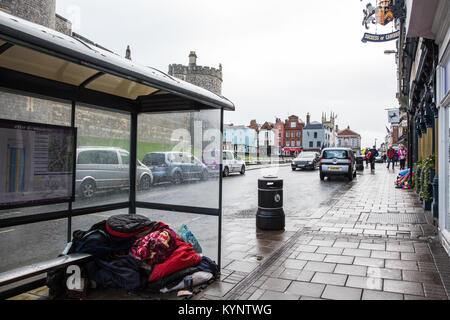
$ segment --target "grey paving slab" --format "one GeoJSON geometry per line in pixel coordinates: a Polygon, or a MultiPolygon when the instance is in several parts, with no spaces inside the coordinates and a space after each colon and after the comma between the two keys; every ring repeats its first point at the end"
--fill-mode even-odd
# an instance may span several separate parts
{"type": "Polygon", "coordinates": [[[372,258],[390,259],[394,260],[396,259],[400,259],[400,252],[390,251],[386,251],[372,250],[371,255],[372,258]]]}
{"type": "Polygon", "coordinates": [[[324,254],[316,253],[304,252],[300,252],[296,259],[311,261],[323,261],[326,255],[324,254]]]}
{"type": "Polygon", "coordinates": [[[313,277],[311,281],[312,282],[317,283],[330,284],[334,285],[343,286],[345,285],[347,279],[347,275],[340,274],[328,273],[316,272],[313,277]]]}
{"type": "Polygon", "coordinates": [[[366,276],[368,267],[364,266],[352,265],[341,264],[337,264],[334,273],[351,275],[362,276],[366,276]]]}
{"type": "Polygon", "coordinates": [[[403,300],[403,294],[388,292],[382,291],[368,290],[364,289],[366,290],[363,290],[362,300],[403,300]]]}
{"type": "Polygon", "coordinates": [[[299,300],[301,296],[298,294],[294,294],[290,293],[267,290],[259,297],[258,301],[259,300],[299,300]]]}
{"type": "Polygon", "coordinates": [[[379,278],[369,277],[353,276],[349,276],[345,285],[345,286],[352,287],[367,289],[374,290],[382,290],[383,288],[383,279],[379,278]]]}
{"type": "Polygon", "coordinates": [[[327,273],[333,272],[334,268],[335,270],[336,264],[334,263],[329,263],[321,262],[309,261],[304,267],[303,269],[307,271],[324,272],[329,272],[327,273]]]}
{"type": "Polygon", "coordinates": [[[327,285],[321,297],[325,299],[342,300],[360,300],[362,295],[362,289],[353,288],[330,285],[327,285]]]}
{"type": "Polygon", "coordinates": [[[342,254],[345,255],[359,257],[370,257],[370,250],[362,249],[345,248],[342,254]]]}
{"type": "Polygon", "coordinates": [[[380,268],[384,267],[384,259],[375,258],[361,257],[355,257],[353,264],[356,265],[361,265],[371,267],[380,267],[380,268]]]}
{"type": "Polygon", "coordinates": [[[335,263],[344,264],[353,264],[355,257],[351,256],[333,255],[327,255],[324,260],[323,262],[335,263]]]}
{"type": "Polygon", "coordinates": [[[387,279],[398,280],[402,280],[402,271],[398,269],[381,268],[375,267],[368,267],[367,272],[367,276],[370,277],[380,278],[387,279]]]}
{"type": "Polygon", "coordinates": [[[325,285],[321,284],[306,282],[293,281],[287,289],[286,292],[287,293],[296,295],[320,298],[325,287],[325,285]]]}
{"type": "Polygon", "coordinates": [[[275,278],[268,278],[261,286],[260,288],[262,289],[274,291],[284,292],[291,282],[290,280],[275,278]]]}
{"type": "Polygon", "coordinates": [[[398,260],[394,260],[386,259],[385,262],[385,267],[388,268],[394,269],[409,270],[418,270],[418,265],[416,261],[398,260]]]}
{"type": "Polygon", "coordinates": [[[413,295],[424,296],[424,293],[422,284],[418,282],[401,281],[397,280],[391,280],[387,279],[385,280],[384,281],[384,291],[396,292],[399,293],[413,295]]]}

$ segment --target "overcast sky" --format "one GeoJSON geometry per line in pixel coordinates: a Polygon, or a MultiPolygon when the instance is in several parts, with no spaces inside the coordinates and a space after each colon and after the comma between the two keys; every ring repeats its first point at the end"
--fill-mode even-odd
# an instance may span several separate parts
{"type": "MultiPolygon", "coordinates": [[[[373,145],[376,138],[378,147],[386,134],[387,116],[386,108],[399,106],[396,97],[396,68],[394,55],[385,55],[384,50],[395,49],[395,41],[380,43],[362,43],[361,39],[366,29],[362,26],[363,10],[367,0],[325,0],[317,1],[295,0],[167,0],[163,1],[149,0],[57,0],[57,13],[74,22],[73,30],[121,55],[125,55],[126,46],[130,44],[133,61],[154,67],[166,72],[170,63],[188,64],[189,51],[196,51],[198,65],[217,67],[221,63],[223,67],[223,79],[222,94],[235,104],[236,112],[225,112],[225,123],[248,124],[252,118],[261,123],[294,114],[306,122],[306,113],[310,112],[312,121],[320,121],[322,112],[336,112],[339,128],[349,127],[362,135],[363,147],[373,145]]],[[[372,26],[369,32],[387,33],[394,31],[392,23],[385,27],[372,26]]]]}

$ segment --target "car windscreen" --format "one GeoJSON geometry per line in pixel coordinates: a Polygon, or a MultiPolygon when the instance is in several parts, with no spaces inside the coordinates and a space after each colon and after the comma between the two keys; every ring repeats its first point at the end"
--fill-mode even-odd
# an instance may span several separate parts
{"type": "Polygon", "coordinates": [[[312,153],[304,152],[300,154],[300,156],[299,154],[297,158],[315,158],[316,154],[315,156],[315,153],[312,153]]]}
{"type": "Polygon", "coordinates": [[[165,154],[161,153],[150,153],[145,156],[143,160],[143,163],[147,165],[157,165],[164,164],[165,162],[165,154]]]}
{"type": "Polygon", "coordinates": [[[333,158],[340,159],[346,159],[348,158],[348,154],[346,150],[324,150],[323,153],[322,158],[325,159],[335,159],[333,158]]]}

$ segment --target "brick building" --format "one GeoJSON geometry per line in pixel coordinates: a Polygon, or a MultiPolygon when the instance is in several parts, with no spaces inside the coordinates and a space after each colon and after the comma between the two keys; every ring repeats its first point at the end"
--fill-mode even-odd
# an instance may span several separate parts
{"type": "Polygon", "coordinates": [[[299,117],[295,115],[291,115],[285,120],[284,127],[284,149],[285,155],[290,155],[295,156],[301,152],[303,144],[303,128],[305,124],[299,117]]]}

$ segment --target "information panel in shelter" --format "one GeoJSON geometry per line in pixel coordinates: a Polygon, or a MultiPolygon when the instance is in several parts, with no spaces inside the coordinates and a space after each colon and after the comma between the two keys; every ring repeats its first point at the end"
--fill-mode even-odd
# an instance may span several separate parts
{"type": "Polygon", "coordinates": [[[0,209],[18,206],[29,206],[47,203],[55,203],[73,200],[74,194],[73,189],[76,129],[71,127],[57,126],[0,119],[0,209]]]}

